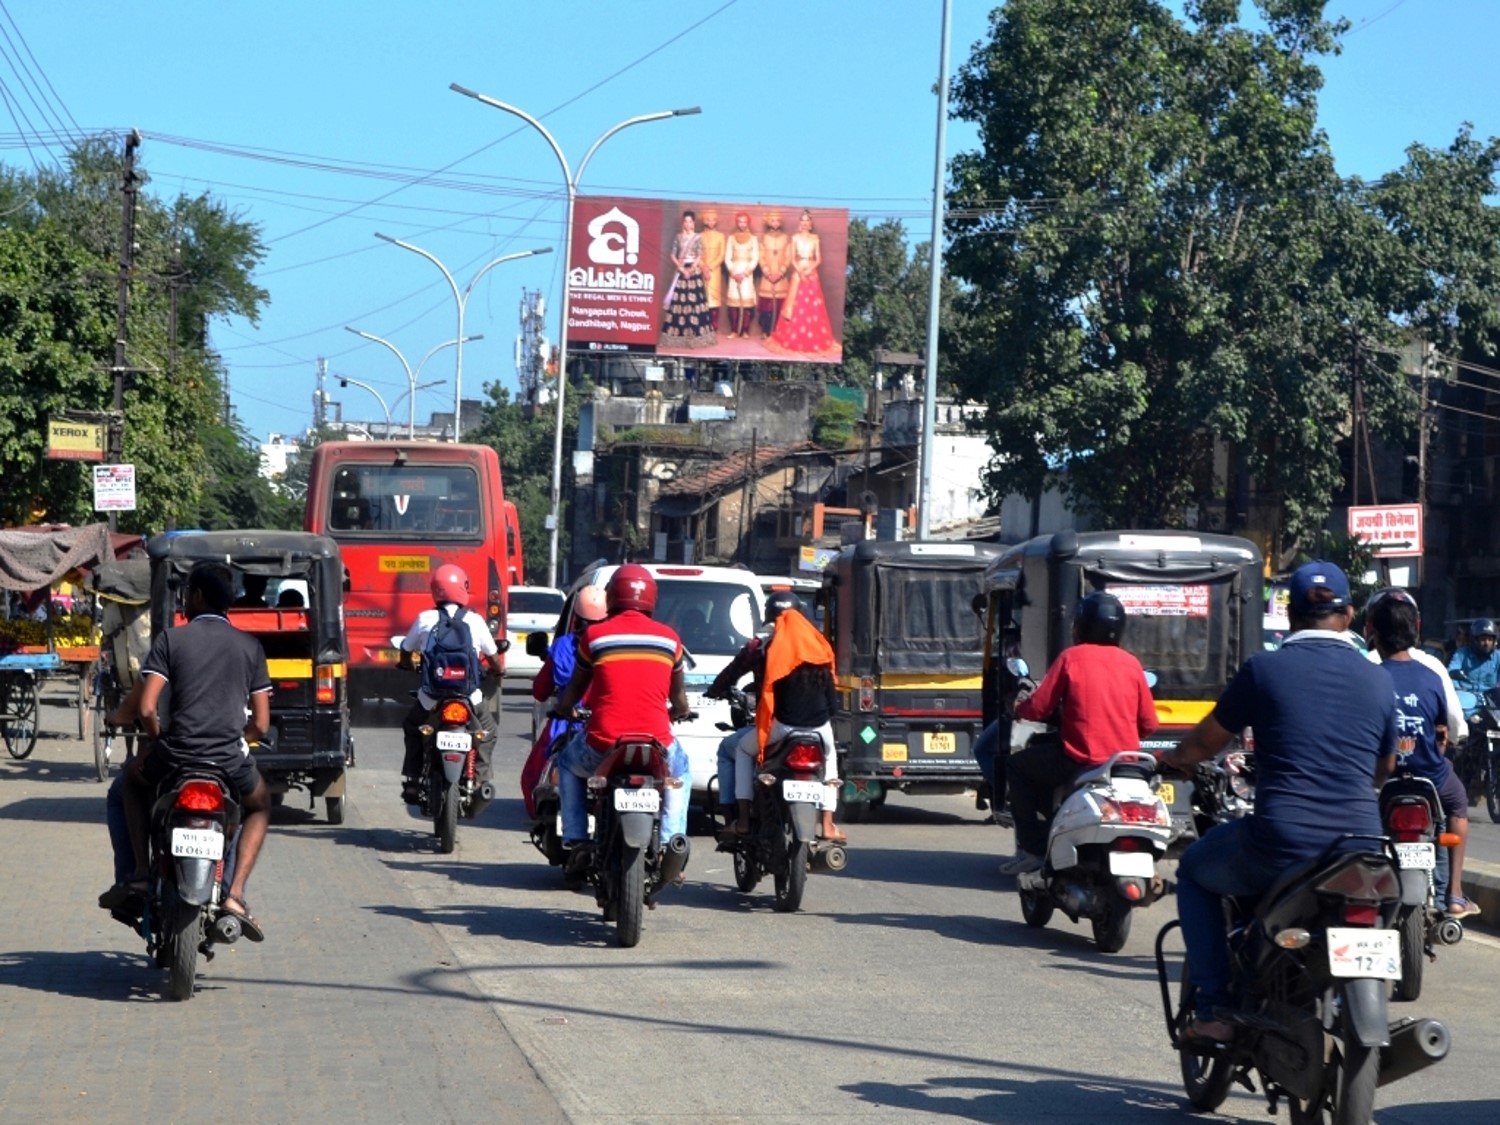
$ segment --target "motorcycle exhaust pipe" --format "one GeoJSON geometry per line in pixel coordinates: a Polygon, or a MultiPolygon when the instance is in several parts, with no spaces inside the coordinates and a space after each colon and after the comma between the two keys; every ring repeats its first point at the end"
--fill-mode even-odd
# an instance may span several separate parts
{"type": "Polygon", "coordinates": [[[1450,1049],[1451,1039],[1447,1028],[1437,1020],[1407,1018],[1391,1026],[1389,1033],[1390,1044],[1380,1049],[1377,1085],[1383,1086],[1410,1076],[1445,1058],[1450,1049]]]}
{"type": "Polygon", "coordinates": [[[1075,883],[1068,883],[1063,886],[1058,899],[1058,904],[1066,915],[1072,918],[1088,915],[1092,912],[1096,897],[1091,890],[1075,883]]]}
{"type": "Polygon", "coordinates": [[[212,940],[217,943],[231,944],[237,941],[242,934],[242,927],[239,920],[233,913],[221,913],[214,923],[212,929],[212,940]]]}
{"type": "Polygon", "coordinates": [[[663,849],[660,878],[660,886],[664,888],[672,885],[685,869],[689,859],[691,847],[687,837],[677,833],[669,839],[663,849]]]}
{"type": "Polygon", "coordinates": [[[1459,943],[1464,938],[1464,928],[1460,919],[1454,918],[1444,918],[1437,926],[1435,930],[1436,941],[1444,945],[1453,945],[1459,943]]]}
{"type": "Polygon", "coordinates": [[[487,803],[493,800],[495,796],[495,791],[492,782],[486,782],[481,785],[478,794],[479,800],[487,803]]]}

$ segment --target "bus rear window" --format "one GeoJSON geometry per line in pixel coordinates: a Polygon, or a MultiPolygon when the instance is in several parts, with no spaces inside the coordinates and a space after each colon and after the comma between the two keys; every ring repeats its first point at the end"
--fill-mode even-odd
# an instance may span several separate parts
{"type": "Polygon", "coordinates": [[[330,492],[328,527],[332,532],[376,532],[386,534],[457,535],[470,536],[483,534],[485,530],[477,473],[468,465],[401,465],[351,464],[341,466],[334,475],[330,492]]]}

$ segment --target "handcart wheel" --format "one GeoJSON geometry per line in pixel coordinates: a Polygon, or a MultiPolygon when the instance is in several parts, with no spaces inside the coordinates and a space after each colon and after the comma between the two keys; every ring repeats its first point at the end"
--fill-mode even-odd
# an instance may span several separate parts
{"type": "Polygon", "coordinates": [[[4,676],[0,693],[0,740],[4,741],[8,753],[18,761],[27,758],[35,748],[37,738],[38,690],[34,677],[26,674],[4,676]]]}
{"type": "Polygon", "coordinates": [[[92,723],[91,697],[92,693],[91,687],[94,682],[97,669],[97,662],[91,662],[80,666],[78,673],[75,704],[76,704],[79,740],[89,740],[92,723]]]}

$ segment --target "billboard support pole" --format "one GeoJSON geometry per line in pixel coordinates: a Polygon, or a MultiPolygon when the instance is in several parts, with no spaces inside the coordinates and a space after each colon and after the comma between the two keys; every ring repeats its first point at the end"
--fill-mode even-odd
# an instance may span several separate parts
{"type": "Polygon", "coordinates": [[[539,132],[551,148],[558,161],[564,176],[566,193],[566,215],[564,231],[562,306],[560,316],[553,466],[550,493],[548,586],[557,586],[565,387],[567,381],[569,273],[571,267],[572,229],[578,183],[592,156],[611,136],[633,125],[675,117],[699,114],[702,108],[694,107],[663,111],[632,117],[613,126],[600,135],[586,152],[575,174],[571,169],[559,144],[540,121],[520,108],[453,83],[450,90],[520,118],[539,132]]]}
{"type": "Polygon", "coordinates": [[[931,241],[930,250],[930,289],[926,349],[917,537],[923,540],[929,538],[935,425],[935,409],[941,281],[944,202],[944,164],[949,83],[948,79],[951,18],[951,0],[943,0],[942,17],[931,241]]]}

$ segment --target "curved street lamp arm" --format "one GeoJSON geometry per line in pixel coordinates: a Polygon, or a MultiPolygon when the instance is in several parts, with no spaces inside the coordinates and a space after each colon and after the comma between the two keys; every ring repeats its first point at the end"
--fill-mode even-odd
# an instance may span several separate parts
{"type": "Polygon", "coordinates": [[[376,335],[355,328],[351,326],[345,326],[346,330],[362,338],[382,345],[391,351],[401,363],[409,381],[413,376],[413,370],[401,351],[390,341],[376,335]]]}
{"type": "Polygon", "coordinates": [[[456,83],[450,83],[450,90],[523,119],[540,133],[552,149],[562,169],[565,181],[571,186],[574,182],[574,177],[560,146],[552,135],[539,120],[520,108],[466,88],[456,83]]]}
{"type": "Polygon", "coordinates": [[[612,126],[597,138],[586,152],[578,168],[577,175],[572,182],[576,191],[576,183],[581,181],[584,171],[596,151],[612,136],[631,126],[678,116],[686,116],[701,113],[701,107],[688,108],[657,112],[636,116],[612,126]]]}
{"type": "MultiPolygon", "coordinates": [[[[466,301],[481,277],[494,267],[509,261],[531,256],[551,253],[553,249],[549,246],[509,254],[497,258],[487,263],[479,269],[470,281],[464,291],[464,300],[466,301]]],[[[473,337],[465,337],[469,339],[473,337]]]]}

